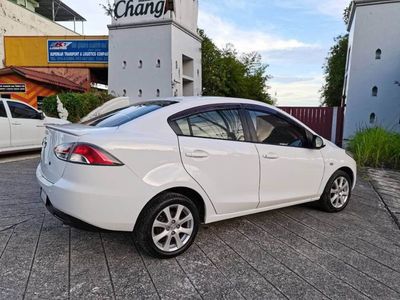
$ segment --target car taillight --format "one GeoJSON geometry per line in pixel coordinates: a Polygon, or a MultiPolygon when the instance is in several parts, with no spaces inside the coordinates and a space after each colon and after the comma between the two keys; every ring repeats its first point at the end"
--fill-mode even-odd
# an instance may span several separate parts
{"type": "Polygon", "coordinates": [[[109,153],[102,149],[94,145],[83,143],[71,143],[67,144],[63,144],[55,147],[54,152],[58,159],[66,161],[79,164],[91,165],[104,166],[122,166],[123,164],[119,160],[109,153]]]}
{"type": "Polygon", "coordinates": [[[55,154],[59,159],[67,161],[65,160],[67,160],[72,148],[75,145],[73,144],[64,144],[57,146],[54,150],[55,154]]]}

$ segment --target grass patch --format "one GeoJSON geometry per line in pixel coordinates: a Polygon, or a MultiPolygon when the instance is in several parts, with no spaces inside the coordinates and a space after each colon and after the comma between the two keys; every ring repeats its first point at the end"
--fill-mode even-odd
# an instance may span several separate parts
{"type": "Polygon", "coordinates": [[[349,149],[354,155],[354,157],[358,164],[362,167],[385,168],[400,169],[400,134],[378,127],[365,129],[358,132],[349,143],[349,149]]]}

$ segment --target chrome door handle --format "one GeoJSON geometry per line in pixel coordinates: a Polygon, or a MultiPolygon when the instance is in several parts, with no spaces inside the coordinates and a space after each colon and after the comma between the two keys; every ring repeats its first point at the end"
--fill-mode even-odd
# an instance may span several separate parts
{"type": "Polygon", "coordinates": [[[195,150],[197,151],[186,153],[186,155],[185,153],[186,157],[193,158],[206,158],[210,155],[206,152],[201,150],[195,150]]]}
{"type": "Polygon", "coordinates": [[[44,128],[46,126],[42,125],[38,125],[35,127],[40,128],[44,128]]]}
{"type": "Polygon", "coordinates": [[[279,158],[278,154],[274,153],[269,153],[262,156],[264,157],[262,158],[274,160],[279,159],[279,158]]]}
{"type": "Polygon", "coordinates": [[[12,125],[19,126],[23,124],[15,122],[13,123],[12,124],[12,125]]]}

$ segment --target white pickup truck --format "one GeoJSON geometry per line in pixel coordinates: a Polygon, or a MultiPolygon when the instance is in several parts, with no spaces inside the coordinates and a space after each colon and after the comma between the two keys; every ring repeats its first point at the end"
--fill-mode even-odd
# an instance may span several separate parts
{"type": "Polygon", "coordinates": [[[66,124],[70,122],[63,120],[54,118],[46,117],[45,114],[37,110],[26,103],[14,100],[6,99],[0,99],[0,154],[22,151],[40,149],[45,133],[46,128],[45,127],[46,124],[66,124]]]}

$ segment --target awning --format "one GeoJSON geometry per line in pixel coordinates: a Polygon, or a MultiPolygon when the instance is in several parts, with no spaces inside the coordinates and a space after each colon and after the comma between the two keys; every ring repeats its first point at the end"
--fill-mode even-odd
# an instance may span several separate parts
{"type": "Polygon", "coordinates": [[[47,84],[65,89],[72,91],[83,92],[86,90],[81,86],[63,77],[53,74],[49,74],[21,67],[9,67],[11,68],[0,69],[0,75],[17,74],[27,79],[47,84]]]}
{"type": "Polygon", "coordinates": [[[35,9],[36,13],[37,13],[51,20],[60,22],[67,21],[86,21],[86,19],[76,12],[71,8],[60,0],[38,0],[39,4],[39,7],[35,9]]]}

